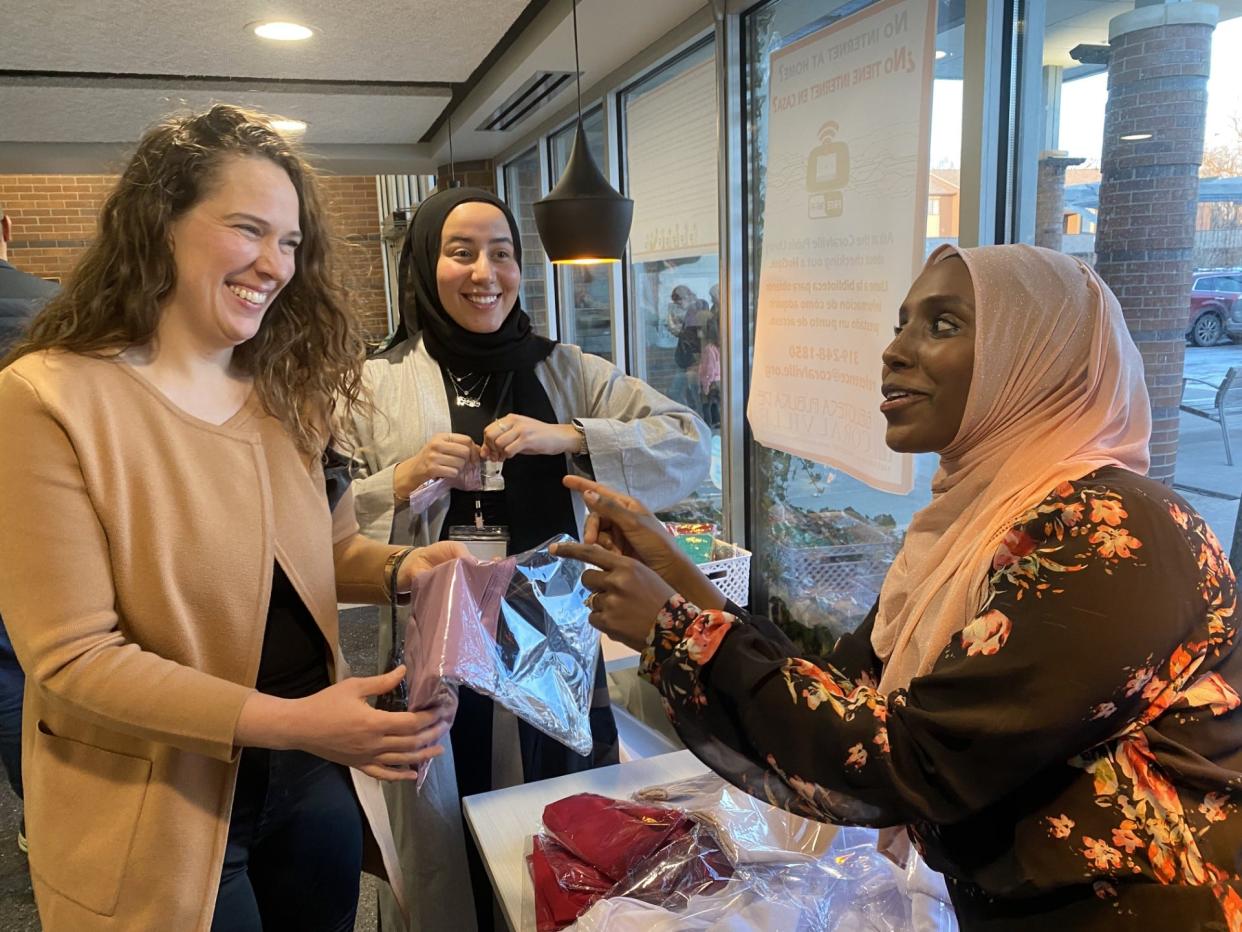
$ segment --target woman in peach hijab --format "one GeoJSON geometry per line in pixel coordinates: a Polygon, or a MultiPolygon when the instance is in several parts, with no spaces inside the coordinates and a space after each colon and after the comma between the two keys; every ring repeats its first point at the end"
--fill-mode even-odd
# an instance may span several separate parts
{"type": "Polygon", "coordinates": [[[895,451],[940,453],[931,504],[916,515],[871,615],[824,658],[802,658],[774,626],[731,605],[683,558],[652,516],[624,497],[577,479],[596,515],[599,544],[561,547],[602,567],[584,578],[592,589],[593,623],[643,652],[642,670],[661,689],[679,734],[701,759],[739,786],[782,807],[822,820],[905,830],[932,867],[945,873],[961,929],[1242,929],[1242,818],[1236,806],[1242,783],[1242,657],[1235,653],[1234,576],[1210,528],[1171,488],[1147,478],[1150,415],[1141,362],[1114,296],[1090,268],[1065,255],[1024,245],[934,252],[902,305],[895,338],[883,355],[887,442],[895,451]]]}

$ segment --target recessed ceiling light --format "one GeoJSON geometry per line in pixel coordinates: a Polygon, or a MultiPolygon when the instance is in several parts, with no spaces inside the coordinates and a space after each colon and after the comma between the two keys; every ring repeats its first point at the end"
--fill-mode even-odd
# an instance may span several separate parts
{"type": "Polygon", "coordinates": [[[250,23],[248,28],[261,38],[279,41],[299,41],[309,39],[315,32],[309,27],[295,23],[283,21],[250,23]]]}
{"type": "Polygon", "coordinates": [[[1124,134],[1119,137],[1121,141],[1140,141],[1152,139],[1154,134],[1149,132],[1140,132],[1138,133],[1124,134]]]}
{"type": "Polygon", "coordinates": [[[935,52],[935,59],[939,60],[943,59],[947,57],[948,53],[944,50],[937,49],[935,52]]]}
{"type": "Polygon", "coordinates": [[[308,124],[306,122],[294,119],[281,118],[270,120],[271,127],[278,132],[287,135],[299,135],[305,132],[308,124]]]}

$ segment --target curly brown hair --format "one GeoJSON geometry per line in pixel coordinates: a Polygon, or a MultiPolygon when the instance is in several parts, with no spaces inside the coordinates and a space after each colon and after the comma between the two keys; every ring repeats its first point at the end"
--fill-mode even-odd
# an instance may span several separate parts
{"type": "Polygon", "coordinates": [[[361,378],[366,347],[358,322],[345,308],[344,295],[333,269],[333,245],[315,172],[263,114],[230,105],[215,105],[202,114],[168,118],[148,131],[100,211],[97,236],[79,260],[65,288],[48,302],[32,323],[27,337],[11,350],[0,368],[33,351],[56,349],[91,355],[114,355],[149,343],[155,335],[164,303],[176,283],[170,225],[209,193],[224,160],[237,157],[268,159],[285,171],[298,194],[301,238],[294,273],[266,313],[256,336],[235,348],[232,363],[251,378],[266,410],[285,424],[298,445],[307,455],[320,453],[330,438],[343,439],[355,409],[368,407],[361,378]]]}

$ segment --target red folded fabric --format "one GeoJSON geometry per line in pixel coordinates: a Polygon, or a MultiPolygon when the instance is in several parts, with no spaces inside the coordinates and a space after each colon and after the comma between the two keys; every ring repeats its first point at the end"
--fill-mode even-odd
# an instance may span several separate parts
{"type": "Polygon", "coordinates": [[[543,823],[549,834],[561,845],[578,858],[597,868],[615,882],[624,878],[636,866],[675,837],[679,837],[689,831],[693,823],[677,810],[611,799],[594,794],[577,794],[549,804],[543,812],[543,823]]]}
{"type": "Polygon", "coordinates": [[[589,864],[582,861],[547,836],[538,835],[533,838],[533,849],[527,860],[534,885],[537,932],[555,932],[572,923],[613,886],[613,882],[589,864]]]}

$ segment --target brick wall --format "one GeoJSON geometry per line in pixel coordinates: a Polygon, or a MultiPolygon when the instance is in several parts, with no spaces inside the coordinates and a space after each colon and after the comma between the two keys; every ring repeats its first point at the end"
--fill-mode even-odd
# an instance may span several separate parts
{"type": "Polygon", "coordinates": [[[116,179],[108,175],[0,175],[0,205],[11,219],[13,236],[9,251],[10,262],[23,270],[40,277],[61,280],[67,276],[78,256],[93,237],[99,208],[116,179]]]}
{"type": "Polygon", "coordinates": [[[340,275],[349,296],[350,307],[359,317],[369,337],[376,340],[383,338],[388,332],[388,307],[385,289],[379,211],[375,176],[322,176],[322,184],[334,233],[339,241],[338,255],[340,275]]]}
{"type": "Polygon", "coordinates": [[[1108,89],[1101,168],[1096,268],[1118,297],[1134,340],[1142,354],[1152,407],[1151,476],[1171,483],[1176,461],[1185,331],[1189,315],[1188,295],[1192,268],[1199,165],[1202,159],[1212,27],[1205,23],[1164,23],[1150,28],[1120,29],[1119,24],[1144,14],[1140,9],[1115,19],[1110,46],[1108,89]],[[1152,133],[1151,139],[1122,140],[1123,135],[1152,133]]]}
{"type": "Polygon", "coordinates": [[[459,161],[454,164],[454,172],[450,172],[450,166],[445,164],[438,167],[436,173],[437,191],[448,187],[453,173],[455,173],[456,179],[462,186],[481,188],[496,194],[496,182],[493,162],[489,160],[474,160],[472,161],[459,161]]]}
{"type": "MultiPolygon", "coordinates": [[[[13,237],[8,255],[14,265],[37,276],[59,280],[66,279],[78,257],[95,234],[96,219],[100,206],[115,182],[115,175],[0,175],[0,205],[12,219],[13,237]]],[[[321,177],[332,227],[339,241],[340,274],[350,297],[350,308],[358,314],[369,335],[377,339],[385,335],[388,329],[375,178],[371,176],[328,176],[321,177]]]]}

